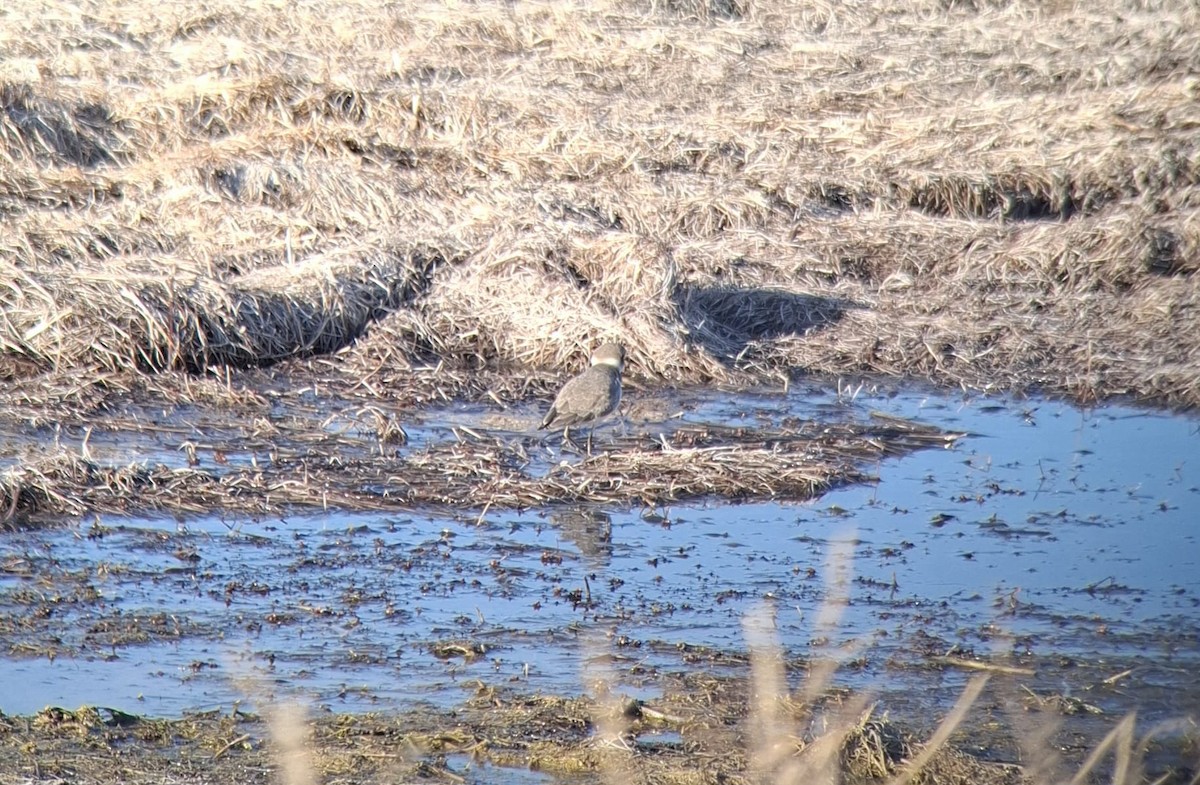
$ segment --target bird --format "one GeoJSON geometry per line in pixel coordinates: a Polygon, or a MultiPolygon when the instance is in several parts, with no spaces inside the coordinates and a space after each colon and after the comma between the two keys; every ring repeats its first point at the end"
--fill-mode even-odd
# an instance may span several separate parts
{"type": "MultiPolygon", "coordinates": [[[[620,343],[610,342],[600,346],[591,354],[591,366],[566,383],[559,392],[541,424],[539,430],[562,427],[565,443],[571,443],[569,429],[574,426],[590,422],[593,429],[596,422],[616,410],[621,400],[621,375],[624,367],[625,351],[620,343]]],[[[589,428],[588,441],[588,452],[590,455],[592,432],[589,428]]]]}

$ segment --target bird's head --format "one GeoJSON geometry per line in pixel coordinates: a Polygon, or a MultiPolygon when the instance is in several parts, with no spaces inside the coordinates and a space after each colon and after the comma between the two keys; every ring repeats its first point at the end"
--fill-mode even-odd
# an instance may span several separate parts
{"type": "Polygon", "coordinates": [[[591,365],[599,365],[603,364],[615,368],[619,371],[623,371],[624,366],[625,354],[624,348],[620,344],[613,342],[603,344],[592,353],[591,360],[591,365]]]}

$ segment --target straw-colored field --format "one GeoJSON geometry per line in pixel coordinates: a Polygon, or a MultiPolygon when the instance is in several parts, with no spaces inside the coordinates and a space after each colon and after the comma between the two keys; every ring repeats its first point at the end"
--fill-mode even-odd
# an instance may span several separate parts
{"type": "MultiPolygon", "coordinates": [[[[396,456],[405,414],[433,401],[541,402],[603,340],[625,343],[633,392],[675,385],[782,386],[805,374],[828,378],[892,377],[987,391],[1040,391],[1088,402],[1114,397],[1189,408],[1200,404],[1200,10],[1189,0],[1102,3],[1008,0],[482,2],[11,0],[0,7],[0,432],[32,439],[0,446],[0,524],[101,511],[272,512],[293,506],[519,508],[560,500],[653,505],[696,496],[804,498],[860,477],[861,461],[954,441],[956,435],[899,422],[814,431],[799,427],[633,435],[606,453],[534,479],[522,444],[485,436],[396,456]],[[142,413],[186,408],[225,436],[198,459],[192,442],[173,444],[193,465],[102,465],[87,450],[92,430],[122,433],[172,427],[142,413]],[[356,402],[367,440],[340,439],[317,404],[328,394],[356,402]],[[43,450],[54,426],[85,432],[80,449],[43,450]],[[246,464],[212,467],[243,448],[246,464]]],[[[726,762],[732,782],[795,779],[795,738],[772,738],[726,762]]],[[[52,732],[0,718],[13,757],[99,728],[93,714],[43,717],[52,732]]],[[[187,778],[232,777],[239,729],[217,719],[195,746],[208,755],[187,778]]],[[[141,738],[145,781],[170,773],[179,737],[141,738]]],[[[1137,778],[1131,719],[1097,753],[1116,751],[1115,781],[1137,778]]],[[[837,772],[851,723],[811,741],[822,777],[837,772]]],[[[907,745],[869,774],[977,783],[975,769],[939,778],[903,761],[907,745]]],[[[677,779],[642,770],[647,781],[707,782],[696,757],[677,750],[677,779]]],[[[992,781],[1047,779],[1036,760],[1024,771],[990,767],[992,781]]],[[[315,727],[325,752],[348,738],[338,719],[315,727]]],[[[730,710],[752,741],[755,706],[747,697],[730,710]]],[[[594,706],[558,712],[577,735],[594,706]]],[[[283,776],[291,783],[313,776],[311,763],[283,776]]],[[[252,766],[267,765],[256,734],[252,766]]]]}
{"type": "MultiPolygon", "coordinates": [[[[318,367],[329,377],[385,388],[417,364],[560,373],[602,338],[619,337],[630,347],[632,375],[647,384],[777,379],[794,372],[899,375],[982,389],[1037,388],[1089,398],[1115,395],[1186,405],[1200,404],[1200,189],[1200,12],[1188,2],[1125,2],[1105,8],[1059,2],[764,3],[685,0],[603,3],[210,2],[165,4],[20,0],[0,10],[0,299],[0,377],[9,382],[5,404],[47,397],[83,405],[129,386],[111,372],[242,367],[346,349],[318,367]]],[[[466,393],[476,380],[446,375],[444,389],[466,393]]],[[[501,398],[524,389],[495,383],[501,398]]]]}

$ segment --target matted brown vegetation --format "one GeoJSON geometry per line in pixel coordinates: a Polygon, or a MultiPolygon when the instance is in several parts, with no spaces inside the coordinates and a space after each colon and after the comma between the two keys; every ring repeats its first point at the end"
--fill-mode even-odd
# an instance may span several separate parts
{"type": "Polygon", "coordinates": [[[980,389],[1039,388],[1087,399],[1117,395],[1190,406],[1200,402],[1200,211],[1196,186],[1200,166],[1200,16],[1192,3],[1127,1],[1102,9],[1062,3],[691,3],[481,4],[330,2],[296,8],[222,1],[149,9],[137,0],[90,5],[43,0],[0,11],[0,213],[0,380],[40,379],[256,365],[355,345],[319,369],[348,381],[401,374],[432,359],[450,367],[562,370],[606,337],[626,342],[634,375],[651,383],[752,382],[805,370],[827,374],[885,373],[980,389]]]}
{"type": "Polygon", "coordinates": [[[150,511],[271,513],[303,508],[355,510],[443,507],[472,510],[527,508],[566,503],[663,505],[709,495],[732,499],[808,499],[833,486],[866,478],[858,467],[865,462],[926,447],[952,445],[959,435],[893,418],[881,418],[875,423],[818,424],[804,423],[776,431],[717,427],[681,428],[670,435],[626,437],[598,452],[542,470],[530,457],[528,440],[487,438],[433,445],[408,454],[364,455],[349,454],[345,444],[332,455],[293,442],[281,447],[265,440],[262,444],[275,458],[243,468],[194,466],[179,468],[141,463],[117,467],[104,466],[78,453],[66,451],[11,467],[0,475],[0,525],[22,524],[37,515],[75,516],[90,512],[138,513],[150,511]]]}

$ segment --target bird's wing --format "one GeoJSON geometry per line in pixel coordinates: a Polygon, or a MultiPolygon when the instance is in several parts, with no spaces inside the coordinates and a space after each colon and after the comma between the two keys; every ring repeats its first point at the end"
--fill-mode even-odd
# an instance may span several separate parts
{"type": "Polygon", "coordinates": [[[602,408],[608,388],[607,383],[598,383],[595,377],[598,372],[593,367],[568,382],[559,393],[551,409],[543,423],[543,428],[552,426],[568,427],[591,419],[593,413],[602,408]]]}

